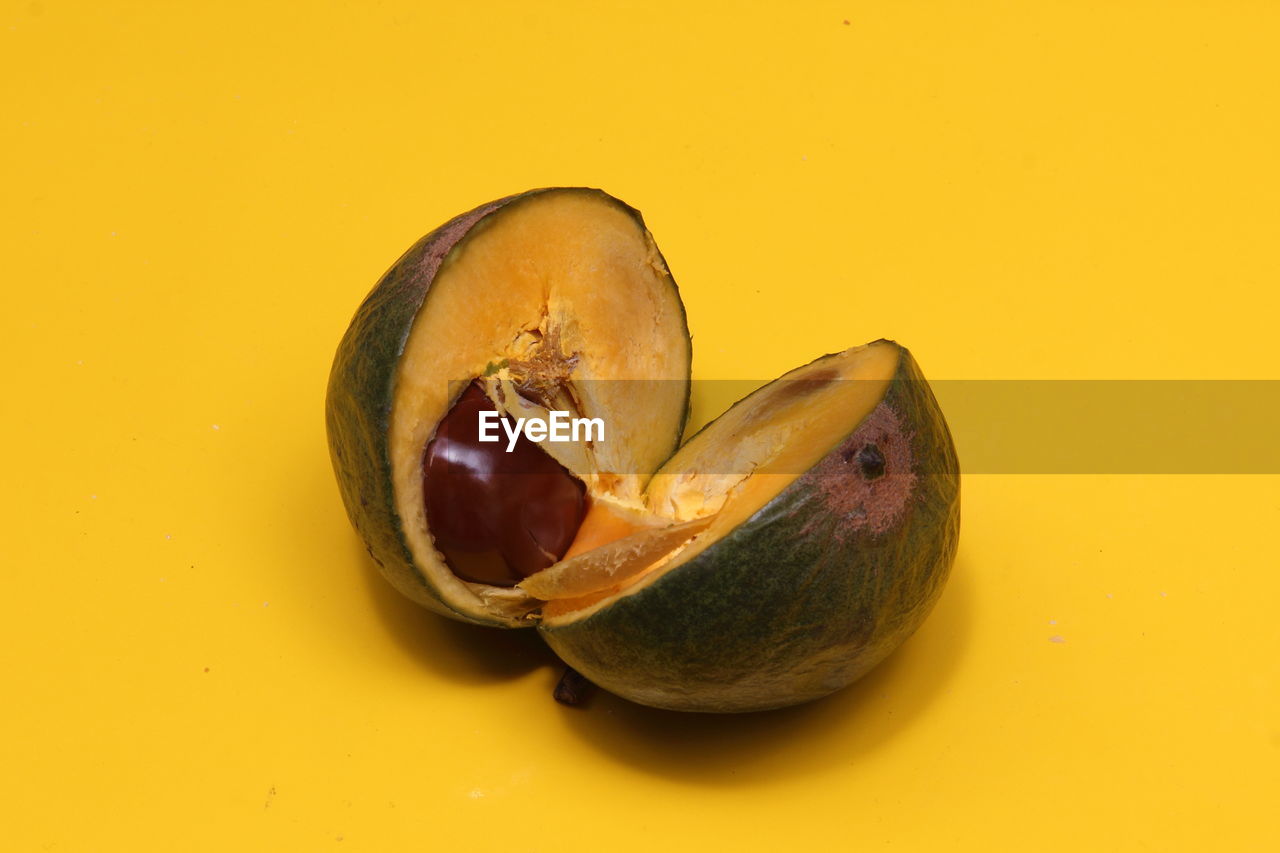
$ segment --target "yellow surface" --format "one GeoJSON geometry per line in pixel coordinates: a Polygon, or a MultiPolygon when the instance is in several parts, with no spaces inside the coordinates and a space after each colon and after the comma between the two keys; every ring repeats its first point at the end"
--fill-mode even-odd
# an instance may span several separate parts
{"type": "Polygon", "coordinates": [[[1280,180],[1280,6],[1262,2],[699,4],[455,4],[67,3],[21,0],[0,6],[0,212],[3,483],[3,841],[5,850],[1064,850],[1275,850],[1280,782],[1279,477],[969,476],[958,570],[935,614],[897,656],[838,697],[795,711],[725,720],[650,712],[601,695],[587,711],[559,708],[548,696],[555,674],[533,637],[456,626],[416,610],[373,574],[341,511],[322,436],[322,395],[332,349],[366,288],[420,233],[480,201],[536,185],[597,184],[643,209],[684,291],[700,378],[770,378],[819,354],[885,335],[907,343],[931,377],[1280,378],[1276,338],[1280,180]]]}

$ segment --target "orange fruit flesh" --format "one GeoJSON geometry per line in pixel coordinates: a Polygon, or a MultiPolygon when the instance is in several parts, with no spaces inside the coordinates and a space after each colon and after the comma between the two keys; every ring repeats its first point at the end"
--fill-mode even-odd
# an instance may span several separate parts
{"type": "Polygon", "coordinates": [[[621,516],[608,505],[600,501],[592,501],[590,507],[581,524],[573,541],[568,550],[561,559],[567,559],[611,543],[637,532],[645,528],[621,516]]]}

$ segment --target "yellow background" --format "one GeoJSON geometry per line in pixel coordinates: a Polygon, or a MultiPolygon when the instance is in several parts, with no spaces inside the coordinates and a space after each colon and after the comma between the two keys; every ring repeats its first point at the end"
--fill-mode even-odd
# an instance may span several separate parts
{"type": "Polygon", "coordinates": [[[323,438],[322,397],[333,348],[366,289],[417,236],[478,202],[538,185],[599,185],[643,210],[684,291],[700,378],[769,378],[818,354],[888,335],[908,344],[932,378],[1279,378],[1280,5],[1264,2],[553,3],[68,3],[40,0],[0,5],[0,196],[3,636],[2,847],[13,850],[699,850],[1275,850],[1280,772],[1279,477],[969,476],[962,544],[955,575],[934,615],[900,653],[852,689],[804,709],[724,720],[653,712],[601,695],[586,711],[561,708],[548,695],[557,674],[534,638],[448,624],[399,599],[371,570],[341,510],[323,438]]]}

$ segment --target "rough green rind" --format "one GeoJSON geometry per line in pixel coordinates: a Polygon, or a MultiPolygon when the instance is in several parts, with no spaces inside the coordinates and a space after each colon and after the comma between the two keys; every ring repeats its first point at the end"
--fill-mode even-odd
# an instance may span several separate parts
{"type": "Polygon", "coordinates": [[[899,369],[880,404],[840,445],[730,534],[656,581],[575,623],[540,626],[546,640],[567,663],[605,689],[640,703],[675,710],[726,712],[764,710],[816,699],[851,683],[888,655],[922,623],[939,596],[954,559],[959,533],[959,467],[949,431],[930,389],[909,353],[903,348],[899,369]],[[856,457],[866,444],[876,444],[886,459],[884,475],[868,479],[856,457]]]}
{"type": "MultiPolygon", "coordinates": [[[[639,211],[599,190],[583,188],[542,188],[507,197],[480,206],[453,219],[419,240],[387,271],[359,307],[337,349],[331,371],[326,399],[326,422],[331,460],[347,514],[369,553],[387,579],[404,595],[436,612],[465,621],[505,627],[524,627],[530,623],[497,615],[487,619],[464,613],[453,607],[415,564],[404,536],[402,520],[396,508],[389,444],[389,437],[397,368],[415,319],[446,256],[485,218],[519,200],[547,192],[573,191],[597,194],[629,213],[644,232],[645,226],[639,211]]],[[[688,338],[684,309],[672,277],[684,335],[688,338]]]]}

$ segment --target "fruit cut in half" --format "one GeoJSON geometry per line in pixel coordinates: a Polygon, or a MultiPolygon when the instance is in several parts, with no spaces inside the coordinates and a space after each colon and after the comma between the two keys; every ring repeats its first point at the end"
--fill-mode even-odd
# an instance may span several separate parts
{"type": "Polygon", "coordinates": [[[955,556],[959,524],[959,469],[946,423],[914,359],[895,342],[879,341],[818,359],[756,390],[676,449],[688,411],[690,347],[683,309],[666,265],[636,211],[597,190],[539,190],[483,206],[426,236],[389,271],[359,309],[336,355],[326,403],[331,454],[348,514],[383,573],[406,595],[445,615],[494,626],[534,626],[565,661],[599,686],[643,704],[691,711],[751,711],[805,702],[837,690],[873,667],[917,628],[939,597],[955,556]],[[604,424],[604,433],[563,442],[507,430],[521,418],[548,420],[556,410],[604,424]],[[484,420],[503,425],[498,443],[481,440],[484,420]]]}
{"type": "MultiPolygon", "coordinates": [[[[950,434],[933,395],[909,352],[891,341],[881,341],[815,360],[749,395],[693,437],[649,480],[644,501],[651,512],[695,533],[671,550],[614,573],[621,579],[587,593],[552,598],[541,609],[540,631],[564,661],[598,685],[642,704],[671,709],[718,712],[764,710],[819,698],[851,683],[894,650],[921,624],[939,597],[954,560],[959,533],[959,469],[950,434]]],[[[533,589],[558,566],[528,578],[523,585],[533,589]]]]}
{"type": "Polygon", "coordinates": [[[592,504],[639,506],[646,479],[676,448],[687,415],[691,348],[683,307],[665,263],[638,212],[597,189],[547,189],[501,199],[460,216],[420,240],[387,272],[359,308],[336,352],[325,409],[331,457],[347,512],[372,557],[397,590],[438,612],[481,624],[516,626],[536,623],[541,602],[514,585],[525,575],[560,560],[592,504]],[[589,441],[535,442],[521,436],[512,449],[499,420],[496,443],[478,442],[478,415],[486,411],[512,425],[517,417],[547,419],[552,410],[605,424],[589,441]]]}

